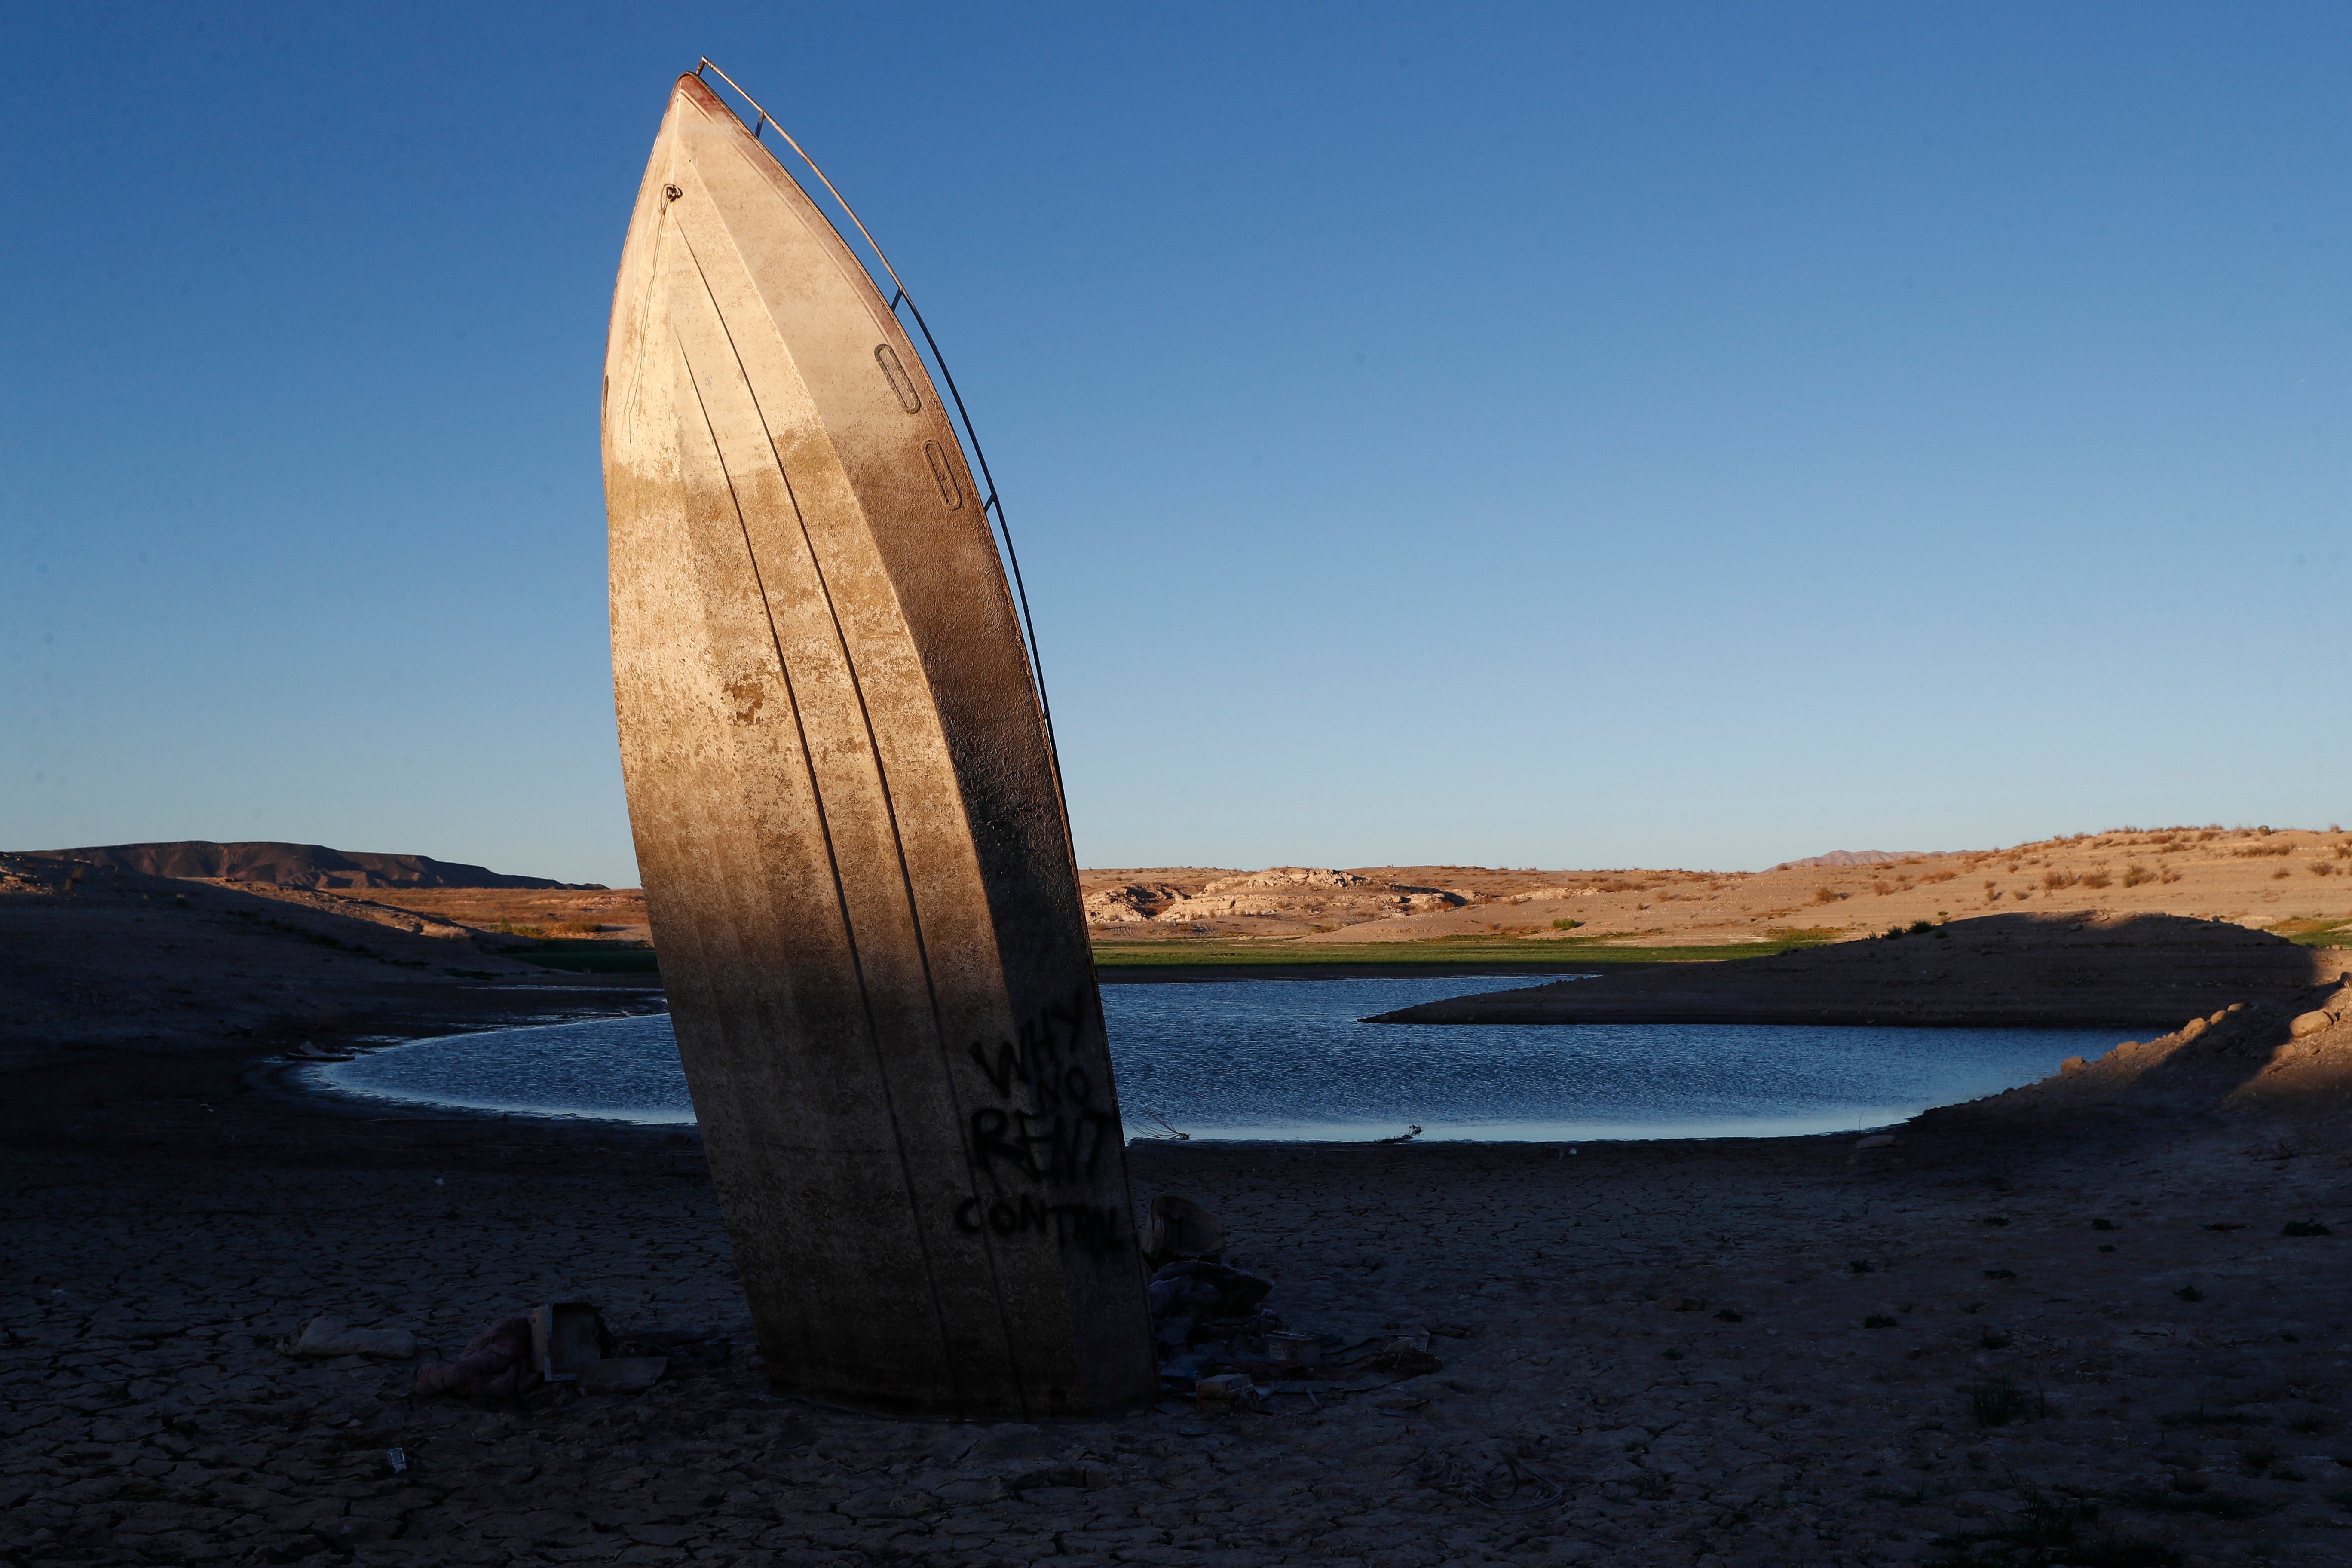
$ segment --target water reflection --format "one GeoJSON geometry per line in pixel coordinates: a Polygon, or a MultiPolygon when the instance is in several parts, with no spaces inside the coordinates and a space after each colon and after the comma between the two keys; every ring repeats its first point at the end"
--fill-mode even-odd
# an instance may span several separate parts
{"type": "MultiPolygon", "coordinates": [[[[1927,1108],[1979,1097],[2048,1075],[2066,1055],[2095,1055],[2113,1042],[2105,1031],[1716,1025],[1403,1026],[1362,1024],[1365,1016],[1444,997],[1540,981],[1444,977],[1110,985],[1103,988],[1113,1053],[1130,1134],[1156,1135],[1166,1124],[1198,1138],[1359,1140],[1391,1136],[1418,1123],[1423,1140],[1567,1141],[1703,1136],[1776,1136],[1885,1125],[1927,1108]]],[[[652,1015],[488,1031],[406,1044],[314,1071],[327,1086],[372,1097],[483,1110],[677,1124],[694,1120],[667,1016],[652,1015]]]]}

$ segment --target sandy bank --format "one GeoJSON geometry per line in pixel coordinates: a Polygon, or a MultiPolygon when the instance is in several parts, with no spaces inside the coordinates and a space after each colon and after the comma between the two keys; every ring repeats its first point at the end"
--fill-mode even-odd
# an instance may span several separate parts
{"type": "Polygon", "coordinates": [[[1980,917],[1908,935],[1721,963],[1606,970],[1593,978],[1444,1000],[1382,1015],[1379,1021],[1406,1023],[1792,1023],[2161,1028],[2234,1002],[2291,1012],[2352,968],[2352,951],[2305,948],[2279,937],[2220,922],[2158,915],[2105,917],[2088,911],[1980,917]]]}

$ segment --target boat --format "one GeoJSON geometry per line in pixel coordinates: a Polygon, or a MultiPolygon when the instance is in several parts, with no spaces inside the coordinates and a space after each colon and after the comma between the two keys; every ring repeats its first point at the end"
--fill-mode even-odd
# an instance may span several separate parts
{"type": "Polygon", "coordinates": [[[631,215],[618,269],[603,395],[615,707],[632,831],[682,1060],[770,1381],[781,1391],[870,1409],[1011,1418],[1102,1413],[1156,1397],[1159,1387],[1114,1082],[1047,715],[982,488],[925,360],[866,266],[763,140],[766,110],[747,125],[698,71],[677,79],[631,215]]]}

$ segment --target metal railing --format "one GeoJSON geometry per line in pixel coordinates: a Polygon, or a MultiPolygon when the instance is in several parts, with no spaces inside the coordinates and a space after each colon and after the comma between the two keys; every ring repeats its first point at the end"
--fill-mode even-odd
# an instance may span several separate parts
{"type": "MultiPolygon", "coordinates": [[[[927,322],[888,258],[860,217],[813,158],[756,100],[706,57],[701,58],[694,74],[713,73],[756,112],[751,131],[757,141],[765,126],[773,125],[791,150],[805,163],[857,231],[895,288],[888,306],[895,317],[903,305],[924,341],[930,361],[953,402],[971,461],[987,492],[982,514],[991,515],[1003,543],[1018,604],[1032,675],[1036,686],[1058,795],[1064,794],[1057,745],[1034,626],[1017,554],[992,477],[961,393],[927,322]]],[[[1063,803],[1066,821],[1067,810],[1066,795],[1063,803]]]]}

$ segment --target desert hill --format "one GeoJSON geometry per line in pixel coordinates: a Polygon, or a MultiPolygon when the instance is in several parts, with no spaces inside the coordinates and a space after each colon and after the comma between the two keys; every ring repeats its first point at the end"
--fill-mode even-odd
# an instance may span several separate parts
{"type": "Polygon", "coordinates": [[[2019,911],[2083,911],[2104,917],[2160,914],[2233,923],[2305,938],[2352,928],[2352,836],[2340,831],[2215,826],[2072,835],[2000,849],[1963,850],[1873,861],[1874,852],[1843,851],[1755,873],[1677,869],[1535,870],[1452,866],[1234,868],[1171,868],[1086,870],[1080,874],[1087,915],[1097,939],[1126,941],[1200,936],[1294,938],[1299,946],[1469,936],[1617,942],[1643,946],[1745,943],[1771,930],[1807,930],[1834,942],[1879,934],[1891,927],[2019,911]]]}
{"type": "Polygon", "coordinates": [[[97,868],[157,877],[253,882],[328,890],[382,889],[479,888],[544,889],[602,889],[598,884],[568,884],[551,879],[495,873],[480,866],[442,861],[427,856],[336,850],[323,846],[267,841],[223,843],[199,840],[14,852],[34,858],[81,862],[97,868]]]}

